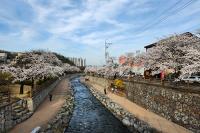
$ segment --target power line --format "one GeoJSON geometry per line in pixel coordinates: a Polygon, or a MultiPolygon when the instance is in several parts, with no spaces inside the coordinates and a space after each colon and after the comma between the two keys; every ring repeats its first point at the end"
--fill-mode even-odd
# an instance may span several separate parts
{"type": "MultiPolygon", "coordinates": [[[[155,19],[161,19],[164,13],[165,13],[171,10],[177,6],[177,5],[183,1],[184,0],[180,0],[178,1],[172,5],[168,8],[161,12],[159,16],[155,17],[155,19]]],[[[149,25],[148,23],[145,27],[143,26],[145,28],[152,24],[151,22],[149,25]]]]}
{"type": "MultiPolygon", "coordinates": [[[[194,2],[198,1],[197,0],[193,0],[195,1],[191,0],[189,1],[180,7],[173,10],[172,8],[173,12],[172,10],[170,15],[169,13],[168,15],[163,17],[159,20],[156,21],[149,25],[145,26],[145,27],[141,33],[155,26],[160,23],[164,22],[166,20],[171,16],[175,14],[176,14],[184,9],[190,5],[194,2]]],[[[176,5],[182,1],[179,1],[174,4],[176,5]]]]}
{"type": "Polygon", "coordinates": [[[171,15],[169,15],[165,17],[160,20],[160,23],[166,20],[168,20],[166,19],[175,14],[176,14],[184,9],[190,5],[194,2],[196,1],[191,1],[193,0],[190,1],[181,7],[176,10],[175,9],[175,13],[171,15]]]}

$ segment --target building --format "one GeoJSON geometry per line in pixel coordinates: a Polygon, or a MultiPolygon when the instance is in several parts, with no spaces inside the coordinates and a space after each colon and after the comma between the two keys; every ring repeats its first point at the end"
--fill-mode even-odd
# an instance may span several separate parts
{"type": "Polygon", "coordinates": [[[125,65],[127,61],[127,57],[123,55],[120,56],[118,61],[120,65],[125,65]]]}
{"type": "Polygon", "coordinates": [[[7,61],[7,53],[0,53],[0,63],[6,63],[7,61]]]}
{"type": "Polygon", "coordinates": [[[25,55],[25,53],[19,52],[17,53],[17,57],[19,57],[25,55]]]}
{"type": "Polygon", "coordinates": [[[81,58],[69,57],[68,58],[69,60],[73,62],[76,66],[81,67],[85,67],[86,65],[86,59],[81,58]]]}
{"type": "Polygon", "coordinates": [[[132,67],[131,68],[132,73],[136,74],[137,75],[143,75],[144,73],[144,62],[141,62],[136,64],[134,61],[134,55],[139,55],[140,53],[140,51],[136,51],[136,54],[132,53],[126,53],[126,55],[122,55],[120,56],[118,61],[120,65],[132,67]]]}
{"type": "Polygon", "coordinates": [[[147,53],[148,49],[152,48],[152,47],[156,46],[156,43],[154,43],[149,45],[148,45],[144,47],[146,50],[147,53]]]}

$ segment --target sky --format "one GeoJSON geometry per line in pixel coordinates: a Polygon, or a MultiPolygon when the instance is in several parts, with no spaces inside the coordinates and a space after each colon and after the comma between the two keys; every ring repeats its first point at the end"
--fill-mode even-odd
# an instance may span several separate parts
{"type": "Polygon", "coordinates": [[[104,64],[104,48],[105,40],[112,43],[108,50],[111,57],[112,56],[117,57],[128,52],[134,52],[137,50],[144,51],[144,46],[145,46],[157,41],[162,38],[175,34],[179,34],[185,32],[190,32],[195,33],[200,27],[200,0],[0,0],[0,49],[11,51],[26,51],[36,49],[48,50],[60,53],[67,57],[82,57],[87,59],[87,65],[100,65],[104,64]]]}

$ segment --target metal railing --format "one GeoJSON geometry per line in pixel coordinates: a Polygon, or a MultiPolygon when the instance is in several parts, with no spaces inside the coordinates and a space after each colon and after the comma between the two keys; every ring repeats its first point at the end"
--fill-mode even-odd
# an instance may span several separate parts
{"type": "Polygon", "coordinates": [[[54,79],[48,80],[42,84],[40,85],[35,85],[35,87],[31,90],[33,91],[29,93],[31,93],[30,96],[31,97],[33,97],[37,95],[38,94],[47,87],[48,87],[52,84],[58,79],[56,78],[54,79]]]}
{"type": "MultiPolygon", "coordinates": [[[[134,76],[130,77],[115,77],[122,80],[126,82],[134,82],[148,84],[160,86],[167,88],[173,89],[185,92],[194,93],[200,94],[200,83],[194,83],[196,82],[192,83],[181,81],[175,81],[175,79],[171,79],[167,78],[163,80],[162,80],[158,78],[151,77],[151,78],[146,79],[142,76],[134,76]]],[[[87,75],[101,78],[114,79],[114,77],[112,76],[108,77],[102,76],[104,75],[92,74],[87,74],[87,75]]]]}

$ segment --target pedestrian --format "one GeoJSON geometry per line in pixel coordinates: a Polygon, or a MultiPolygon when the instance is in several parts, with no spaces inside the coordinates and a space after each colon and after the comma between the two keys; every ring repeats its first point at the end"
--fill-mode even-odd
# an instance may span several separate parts
{"type": "Polygon", "coordinates": [[[115,73],[114,76],[114,81],[117,77],[117,73],[115,73]]]}
{"type": "Polygon", "coordinates": [[[104,89],[104,94],[106,95],[107,94],[106,89],[105,87],[104,89]]]}
{"type": "Polygon", "coordinates": [[[49,94],[49,100],[52,101],[52,94],[49,94]]]}

